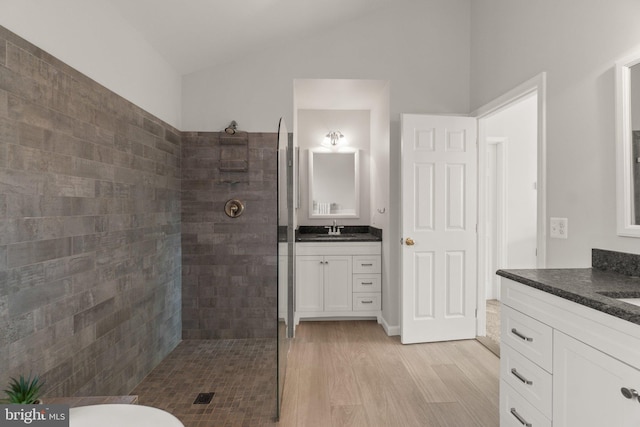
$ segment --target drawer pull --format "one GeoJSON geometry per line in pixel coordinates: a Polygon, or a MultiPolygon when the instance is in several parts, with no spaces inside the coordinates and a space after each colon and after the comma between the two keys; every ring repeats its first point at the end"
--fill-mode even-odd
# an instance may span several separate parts
{"type": "Polygon", "coordinates": [[[362,285],[373,285],[373,282],[361,282],[362,285]]]}
{"type": "Polygon", "coordinates": [[[361,266],[366,267],[370,267],[374,265],[371,263],[362,263],[361,266]]]}
{"type": "Polygon", "coordinates": [[[371,304],[374,302],[371,300],[367,300],[365,301],[361,301],[362,304],[371,304]]]}
{"type": "Polygon", "coordinates": [[[520,423],[526,427],[532,427],[532,424],[527,422],[520,414],[519,415],[515,408],[511,408],[510,411],[510,412],[520,423]]]}
{"type": "Polygon", "coordinates": [[[514,368],[512,368],[511,371],[512,374],[523,383],[527,385],[533,385],[533,382],[527,379],[514,368]]]}
{"type": "Polygon", "coordinates": [[[518,332],[516,328],[512,328],[511,331],[512,333],[521,339],[528,342],[532,342],[533,340],[533,338],[529,337],[526,336],[519,332],[518,332]]]}

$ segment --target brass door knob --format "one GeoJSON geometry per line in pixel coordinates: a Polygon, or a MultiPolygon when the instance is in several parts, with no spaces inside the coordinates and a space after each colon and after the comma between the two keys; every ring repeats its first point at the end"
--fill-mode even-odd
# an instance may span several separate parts
{"type": "Polygon", "coordinates": [[[415,244],[414,240],[410,238],[406,238],[405,240],[405,244],[409,246],[411,246],[415,244]]]}

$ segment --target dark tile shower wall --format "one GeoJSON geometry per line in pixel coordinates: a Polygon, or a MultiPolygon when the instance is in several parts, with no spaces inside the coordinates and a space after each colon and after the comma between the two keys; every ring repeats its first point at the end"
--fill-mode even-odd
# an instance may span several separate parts
{"type": "Polygon", "coordinates": [[[248,168],[246,172],[228,170],[228,155],[242,157],[243,151],[237,148],[229,151],[227,146],[221,146],[220,137],[225,133],[183,133],[182,229],[183,249],[183,339],[259,338],[276,337],[277,264],[277,219],[277,133],[248,133],[248,168]],[[225,202],[232,198],[241,200],[246,206],[243,215],[237,218],[229,218],[224,211],[225,202]]]}
{"type": "Polygon", "coordinates": [[[129,392],[181,339],[180,133],[0,26],[0,390],[12,375],[39,373],[46,379],[46,396],[71,395],[122,394],[129,392]]]}

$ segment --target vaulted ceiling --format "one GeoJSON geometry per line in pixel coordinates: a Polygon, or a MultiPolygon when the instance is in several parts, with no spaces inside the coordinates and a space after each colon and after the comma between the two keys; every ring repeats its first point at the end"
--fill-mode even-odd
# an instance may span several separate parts
{"type": "Polygon", "coordinates": [[[394,7],[400,0],[133,0],[108,0],[119,14],[133,27],[181,74],[186,74],[234,60],[256,51],[282,44],[291,39],[309,37],[318,33],[327,31],[385,7],[394,7]]]}

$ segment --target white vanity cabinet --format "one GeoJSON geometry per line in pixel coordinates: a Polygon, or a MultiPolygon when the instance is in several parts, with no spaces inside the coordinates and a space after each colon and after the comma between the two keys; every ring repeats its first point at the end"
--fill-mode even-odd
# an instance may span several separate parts
{"type": "Polygon", "coordinates": [[[380,317],[381,303],[381,242],[337,242],[333,243],[317,242],[296,243],[296,324],[301,318],[352,317],[380,317]]]}
{"type": "Polygon", "coordinates": [[[625,427],[640,426],[640,402],[633,390],[640,390],[640,326],[590,308],[516,282],[502,278],[502,300],[503,305],[502,328],[500,403],[500,426],[533,426],[592,427],[608,426],[625,427]],[[622,393],[628,393],[629,399],[622,393]]]}
{"type": "Polygon", "coordinates": [[[324,256],[304,256],[296,255],[296,312],[312,312],[323,311],[324,307],[324,256]]]}
{"type": "Polygon", "coordinates": [[[508,426],[522,424],[522,420],[533,425],[544,426],[551,426],[552,410],[552,350],[553,332],[551,327],[504,305],[501,311],[501,361],[500,365],[501,373],[501,424],[508,426]]]}
{"type": "Polygon", "coordinates": [[[302,255],[297,257],[297,290],[298,300],[297,311],[304,312],[316,312],[323,311],[330,312],[350,310],[352,305],[352,257],[336,255],[331,256],[313,255],[302,255]]]}
{"type": "Polygon", "coordinates": [[[554,338],[554,363],[557,367],[554,377],[554,424],[567,427],[602,426],[631,427],[640,426],[640,401],[632,395],[633,390],[640,390],[640,371],[594,348],[564,334],[556,331],[554,338]],[[626,398],[622,393],[623,388],[628,389],[630,398],[626,398]]]}

